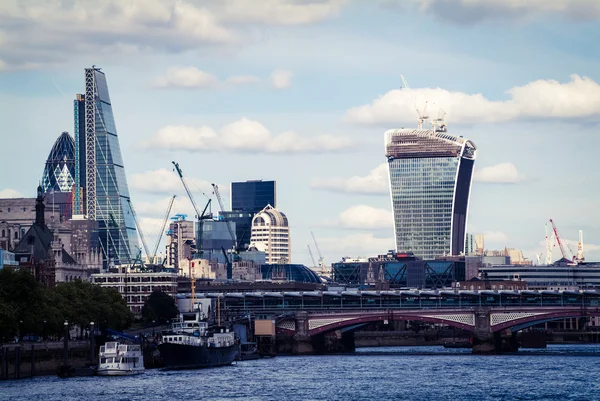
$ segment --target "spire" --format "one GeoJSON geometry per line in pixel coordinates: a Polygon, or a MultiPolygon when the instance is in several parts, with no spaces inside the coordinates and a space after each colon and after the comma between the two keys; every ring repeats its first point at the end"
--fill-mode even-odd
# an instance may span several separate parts
{"type": "Polygon", "coordinates": [[[37,189],[37,194],[35,210],[36,208],[36,217],[35,221],[36,225],[43,226],[41,227],[45,226],[45,219],[44,214],[45,206],[43,202],[42,188],[40,184],[37,189]]]}

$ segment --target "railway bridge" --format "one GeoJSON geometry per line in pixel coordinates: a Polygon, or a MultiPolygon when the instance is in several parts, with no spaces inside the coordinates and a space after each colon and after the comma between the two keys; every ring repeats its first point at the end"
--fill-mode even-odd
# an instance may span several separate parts
{"type": "Polygon", "coordinates": [[[516,333],[522,329],[546,322],[568,318],[600,316],[600,292],[596,291],[436,291],[399,290],[391,291],[256,292],[244,293],[208,293],[200,295],[209,298],[218,298],[221,314],[233,318],[249,317],[274,319],[278,338],[287,338],[291,344],[292,352],[298,354],[324,353],[327,343],[337,342],[341,349],[354,350],[354,331],[372,322],[385,321],[389,322],[405,320],[431,322],[464,329],[472,333],[473,353],[488,353],[517,350],[516,333]]]}

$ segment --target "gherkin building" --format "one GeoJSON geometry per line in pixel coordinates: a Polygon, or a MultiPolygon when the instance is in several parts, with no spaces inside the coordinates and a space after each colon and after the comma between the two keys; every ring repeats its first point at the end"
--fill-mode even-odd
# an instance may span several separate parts
{"type": "Polygon", "coordinates": [[[74,140],[67,132],[63,132],[54,143],[46,162],[42,177],[42,188],[44,192],[71,192],[75,183],[75,144],[74,140]]]}

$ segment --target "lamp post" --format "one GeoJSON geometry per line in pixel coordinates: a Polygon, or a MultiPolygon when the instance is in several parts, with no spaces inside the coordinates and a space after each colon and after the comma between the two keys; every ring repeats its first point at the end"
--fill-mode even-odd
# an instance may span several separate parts
{"type": "Polygon", "coordinates": [[[153,327],[152,325],[153,330],[152,333],[153,338],[154,340],[155,332],[155,325],[156,321],[154,319],[152,322],[153,327]]]}
{"type": "Polygon", "coordinates": [[[23,321],[21,320],[19,321],[18,334],[18,341],[21,342],[22,342],[22,337],[23,337],[22,333],[22,329],[23,321]]]}
{"type": "Polygon", "coordinates": [[[95,324],[94,322],[90,322],[90,332],[89,336],[90,340],[90,361],[93,365],[95,361],[95,329],[94,331],[95,324]]]}
{"type": "Polygon", "coordinates": [[[47,322],[45,318],[42,322],[42,340],[45,341],[46,341],[47,338],[46,333],[46,326],[47,322]]]}
{"type": "Polygon", "coordinates": [[[63,343],[63,350],[64,354],[63,357],[64,361],[64,365],[67,366],[68,364],[68,357],[69,337],[69,324],[67,320],[65,320],[63,325],[64,327],[63,336],[64,334],[63,343]]]}

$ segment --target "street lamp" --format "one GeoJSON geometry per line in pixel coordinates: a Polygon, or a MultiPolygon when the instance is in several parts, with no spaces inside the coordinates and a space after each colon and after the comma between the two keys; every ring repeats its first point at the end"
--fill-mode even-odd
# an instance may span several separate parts
{"type": "Polygon", "coordinates": [[[23,321],[21,320],[19,321],[18,334],[18,339],[20,343],[22,340],[22,329],[23,321]]]}
{"type": "Polygon", "coordinates": [[[155,333],[155,325],[156,321],[154,319],[152,322],[153,326],[153,328],[152,335],[154,339],[155,333]]]}
{"type": "Polygon", "coordinates": [[[42,322],[42,340],[45,341],[46,341],[46,327],[47,321],[44,319],[42,322]]]}

